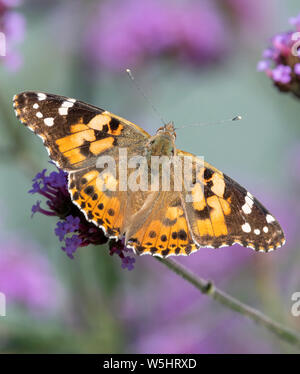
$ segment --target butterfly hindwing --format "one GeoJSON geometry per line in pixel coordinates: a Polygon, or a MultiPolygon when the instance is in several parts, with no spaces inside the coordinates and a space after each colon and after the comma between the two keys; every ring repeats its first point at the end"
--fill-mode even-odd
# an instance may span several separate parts
{"type": "Polygon", "coordinates": [[[181,198],[178,192],[174,193],[175,192],[164,192],[156,194],[146,209],[142,208],[132,219],[132,223],[129,227],[126,237],[126,242],[134,249],[137,254],[151,254],[156,256],[165,257],[173,255],[188,255],[196,250],[197,246],[194,241],[189,226],[182,204],[181,198]]]}
{"type": "MultiPolygon", "coordinates": [[[[127,203],[126,192],[104,190],[100,184],[102,183],[102,179],[100,176],[100,171],[94,168],[90,168],[69,173],[69,182],[68,186],[73,202],[82,210],[85,215],[87,220],[92,222],[97,226],[102,228],[108,237],[122,237],[125,219],[127,214],[127,203]]],[[[106,181],[107,185],[109,184],[117,183],[113,175],[108,175],[107,173],[108,178],[106,181]]]]}

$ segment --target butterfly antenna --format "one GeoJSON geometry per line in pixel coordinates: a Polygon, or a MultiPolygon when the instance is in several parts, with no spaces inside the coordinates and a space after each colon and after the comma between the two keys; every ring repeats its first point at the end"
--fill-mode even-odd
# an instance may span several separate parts
{"type": "Polygon", "coordinates": [[[166,125],[166,123],[157,109],[149,98],[138,84],[135,79],[130,69],[128,68],[127,67],[126,72],[135,87],[141,94],[151,107],[153,111],[155,114],[164,125],[166,125]]]}
{"type": "Polygon", "coordinates": [[[179,129],[181,129],[189,127],[200,127],[210,125],[216,125],[231,122],[242,120],[242,116],[240,115],[238,115],[232,118],[219,121],[214,122],[198,123],[187,125],[180,127],[176,128],[176,130],[179,129]]]}

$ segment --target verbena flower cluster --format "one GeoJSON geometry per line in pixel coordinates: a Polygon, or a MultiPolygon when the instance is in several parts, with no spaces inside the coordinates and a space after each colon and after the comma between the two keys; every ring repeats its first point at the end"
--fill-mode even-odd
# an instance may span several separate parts
{"type": "Polygon", "coordinates": [[[271,46],[264,50],[263,55],[263,59],[259,62],[257,67],[258,71],[264,71],[267,76],[271,78],[278,89],[283,92],[291,92],[298,97],[300,97],[300,14],[296,17],[289,19],[290,24],[294,26],[294,30],[277,34],[271,40],[271,46]]]}
{"type": "Polygon", "coordinates": [[[1,35],[0,40],[0,51],[1,49],[0,59],[7,68],[12,71],[15,71],[19,69],[22,63],[22,58],[16,49],[16,47],[19,43],[23,41],[25,30],[25,21],[24,16],[14,10],[14,8],[22,3],[22,0],[0,0],[0,31],[1,35]]]}
{"type": "Polygon", "coordinates": [[[159,0],[130,0],[126,1],[118,0],[108,0],[100,3],[99,8],[95,13],[87,30],[86,42],[87,48],[87,54],[96,65],[117,71],[129,67],[136,67],[159,56],[171,57],[178,60],[199,65],[217,60],[223,57],[225,52],[228,48],[228,38],[226,25],[216,5],[212,1],[188,2],[183,3],[159,0]]]}
{"type": "Polygon", "coordinates": [[[131,250],[126,247],[123,240],[118,241],[114,240],[109,240],[104,234],[102,230],[86,220],[84,215],[72,201],[67,187],[68,179],[68,174],[61,170],[54,171],[47,175],[47,170],[45,169],[37,174],[33,180],[32,188],[29,193],[34,194],[38,194],[47,199],[45,209],[41,205],[41,200],[32,206],[32,215],[38,212],[48,216],[56,216],[60,219],[56,224],[55,233],[61,242],[63,242],[62,250],[73,260],[74,254],[79,247],[84,247],[90,244],[99,245],[109,242],[110,255],[116,254],[122,259],[122,268],[132,270],[135,260],[131,255],[131,250]]]}

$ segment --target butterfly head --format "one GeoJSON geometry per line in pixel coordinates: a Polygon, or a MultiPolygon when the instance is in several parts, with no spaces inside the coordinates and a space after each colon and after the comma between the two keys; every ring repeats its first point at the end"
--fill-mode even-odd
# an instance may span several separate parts
{"type": "Polygon", "coordinates": [[[176,138],[176,134],[174,124],[171,120],[170,122],[169,122],[163,126],[159,128],[158,127],[157,134],[167,134],[165,135],[169,136],[175,140],[176,138]]]}

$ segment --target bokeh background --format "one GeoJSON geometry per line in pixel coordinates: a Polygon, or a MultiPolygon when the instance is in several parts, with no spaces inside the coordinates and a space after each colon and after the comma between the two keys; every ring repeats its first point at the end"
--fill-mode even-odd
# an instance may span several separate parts
{"type": "Polygon", "coordinates": [[[294,348],[280,341],[270,333],[201,294],[150,256],[137,257],[134,270],[121,269],[118,256],[110,256],[106,245],[78,249],[73,260],[67,257],[54,233],[57,219],[36,214],[31,220],[31,208],[37,199],[28,193],[32,177],[44,168],[53,169],[41,141],[17,121],[12,105],[12,95],[26,89],[60,94],[80,99],[106,109],[138,124],[152,134],[161,124],[149,105],[134,88],[124,71],[129,66],[139,83],[165,120],[173,120],[178,127],[199,122],[215,122],[241,114],[244,121],[223,124],[188,128],[177,131],[177,147],[201,156],[249,189],[279,220],[287,236],[287,244],[281,249],[269,254],[261,254],[237,245],[217,250],[205,249],[179,261],[201,276],[214,281],[219,287],[295,330],[300,332],[300,319],[291,315],[291,295],[300,289],[299,215],[300,163],[300,101],[291,95],[280,93],[266,76],[255,69],[273,34],[289,29],[288,19],[300,13],[299,0],[211,0],[207,1],[69,0],[0,0],[0,27],[5,29],[7,37],[7,56],[0,58],[0,289],[7,296],[7,317],[0,317],[0,352],[69,353],[295,353],[294,348]]]}

